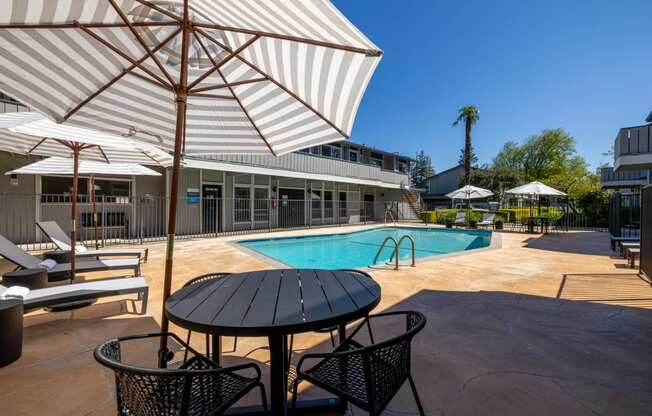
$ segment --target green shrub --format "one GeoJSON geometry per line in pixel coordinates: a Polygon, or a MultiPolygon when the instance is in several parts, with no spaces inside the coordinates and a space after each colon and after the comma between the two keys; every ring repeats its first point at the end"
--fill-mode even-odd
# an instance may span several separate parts
{"type": "MultiPolygon", "coordinates": [[[[430,211],[422,211],[421,214],[420,219],[430,224],[446,224],[447,221],[454,222],[458,211],[467,212],[467,209],[440,209],[442,210],[430,211]]],[[[482,221],[485,212],[471,211],[469,216],[468,214],[467,225],[469,220],[478,222],[482,221]]],[[[500,220],[505,221],[505,216],[501,214],[497,214],[495,220],[500,220]]]]}

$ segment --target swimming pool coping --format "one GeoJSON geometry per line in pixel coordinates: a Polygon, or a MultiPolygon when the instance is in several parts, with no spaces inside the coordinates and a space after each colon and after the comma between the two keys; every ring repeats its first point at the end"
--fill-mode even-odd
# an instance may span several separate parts
{"type": "MultiPolygon", "coordinates": [[[[439,230],[449,232],[463,232],[474,231],[482,233],[489,233],[490,237],[490,242],[489,246],[449,253],[420,257],[415,259],[416,264],[426,261],[430,261],[449,258],[472,253],[477,253],[502,248],[502,235],[494,230],[465,229],[421,226],[406,224],[399,225],[384,225],[372,227],[363,230],[349,231],[338,233],[331,233],[302,236],[293,236],[262,238],[246,238],[227,242],[228,245],[237,249],[262,262],[267,263],[277,268],[290,269],[295,267],[246,246],[240,243],[248,242],[282,240],[333,236],[340,235],[348,235],[371,231],[383,228],[403,228],[439,230]]],[[[376,267],[368,265],[355,268],[357,270],[387,270],[387,267],[376,267]]],[[[412,267],[412,266],[401,264],[398,268],[412,267]]]]}

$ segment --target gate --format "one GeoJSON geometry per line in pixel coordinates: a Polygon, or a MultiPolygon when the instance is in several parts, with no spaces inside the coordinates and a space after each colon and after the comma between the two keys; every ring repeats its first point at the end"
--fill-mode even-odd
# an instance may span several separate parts
{"type": "Polygon", "coordinates": [[[645,274],[648,278],[652,278],[652,185],[649,185],[642,189],[641,202],[641,223],[640,246],[641,250],[640,255],[640,266],[641,272],[645,274]]]}

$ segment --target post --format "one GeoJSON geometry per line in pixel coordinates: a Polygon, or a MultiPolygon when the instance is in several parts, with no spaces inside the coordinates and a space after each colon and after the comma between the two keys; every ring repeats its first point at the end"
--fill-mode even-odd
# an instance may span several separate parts
{"type": "MultiPolygon", "coordinates": [[[[169,212],[164,281],[162,301],[161,332],[167,333],[169,325],[165,312],[165,301],[170,296],[173,265],[174,241],[176,229],[177,201],[181,153],[184,139],[187,97],[188,65],[188,43],[191,30],[188,13],[188,0],[183,0],[183,7],[182,36],[180,74],[179,85],[175,86],[176,112],[175,142],[169,208],[169,212]]],[[[159,353],[159,366],[164,369],[167,364],[167,337],[163,336],[160,338],[159,353]]]]}
{"type": "Polygon", "coordinates": [[[93,173],[90,178],[91,191],[92,207],[92,219],[93,223],[94,231],[95,246],[96,250],[99,249],[98,237],[97,214],[96,200],[95,185],[95,176],[93,173]]]}
{"type": "Polygon", "coordinates": [[[71,281],[74,281],[76,272],[76,227],[77,205],[78,183],[78,178],[79,156],[81,148],[79,144],[72,142],[71,147],[73,151],[73,180],[72,187],[71,210],[71,229],[70,233],[71,241],[71,281]]]}

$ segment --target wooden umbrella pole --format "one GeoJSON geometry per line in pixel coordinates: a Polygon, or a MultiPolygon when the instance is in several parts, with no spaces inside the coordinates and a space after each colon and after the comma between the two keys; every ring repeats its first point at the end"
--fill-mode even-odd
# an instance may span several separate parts
{"type": "MultiPolygon", "coordinates": [[[[162,303],[161,330],[162,334],[168,332],[169,323],[165,311],[165,301],[170,296],[173,265],[174,242],[176,230],[176,223],[178,188],[180,172],[180,164],[183,139],[187,99],[188,63],[188,43],[191,30],[188,15],[188,0],[184,0],[183,20],[181,24],[182,30],[181,61],[179,83],[175,88],[176,102],[176,113],[175,142],[169,208],[168,229],[165,264],[165,270],[162,303]]],[[[159,348],[159,366],[164,369],[167,365],[168,352],[166,336],[161,336],[159,348]]]]}
{"type": "Polygon", "coordinates": [[[98,232],[96,203],[95,182],[95,176],[93,173],[90,178],[91,191],[92,209],[92,219],[94,228],[94,232],[95,246],[96,250],[99,249],[98,236],[98,232]]]}
{"type": "Polygon", "coordinates": [[[70,260],[71,266],[71,281],[74,281],[76,270],[76,227],[77,205],[79,158],[81,147],[76,143],[74,143],[70,146],[73,152],[73,182],[72,187],[71,210],[71,228],[70,232],[71,244],[71,256],[70,260]]]}

